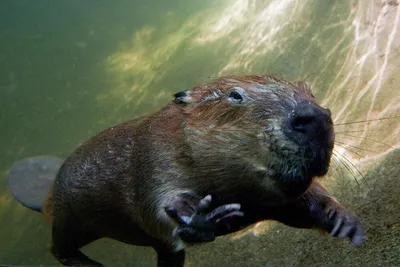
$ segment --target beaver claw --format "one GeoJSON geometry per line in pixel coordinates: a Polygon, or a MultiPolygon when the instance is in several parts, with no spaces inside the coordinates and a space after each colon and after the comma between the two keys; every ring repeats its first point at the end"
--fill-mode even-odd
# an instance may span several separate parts
{"type": "Polygon", "coordinates": [[[357,246],[361,245],[364,241],[365,237],[364,233],[358,220],[354,215],[348,212],[338,211],[333,209],[328,212],[328,220],[332,223],[333,227],[331,231],[330,230],[330,235],[335,237],[342,238],[348,237],[353,245],[357,246]]]}
{"type": "Polygon", "coordinates": [[[169,207],[165,208],[166,213],[178,223],[178,226],[176,232],[184,242],[210,242],[215,240],[215,230],[218,225],[226,223],[228,219],[235,217],[242,217],[245,213],[239,211],[241,207],[240,204],[229,204],[220,206],[208,213],[207,212],[211,205],[212,198],[209,194],[205,198],[201,199],[197,207],[191,216],[179,215],[179,211],[175,208],[169,207]]]}

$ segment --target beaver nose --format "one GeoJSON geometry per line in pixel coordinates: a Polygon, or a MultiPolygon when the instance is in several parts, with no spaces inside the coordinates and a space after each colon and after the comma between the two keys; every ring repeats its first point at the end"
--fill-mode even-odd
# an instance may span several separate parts
{"type": "Polygon", "coordinates": [[[331,131],[332,127],[331,113],[329,109],[323,108],[313,103],[309,102],[304,102],[298,104],[293,111],[289,114],[288,123],[288,135],[298,141],[305,141],[314,139],[321,136],[321,137],[325,135],[331,131]]]}

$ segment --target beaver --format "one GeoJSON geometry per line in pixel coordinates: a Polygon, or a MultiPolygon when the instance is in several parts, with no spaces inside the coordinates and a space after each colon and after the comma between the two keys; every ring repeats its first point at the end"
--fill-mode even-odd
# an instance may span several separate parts
{"type": "Polygon", "coordinates": [[[217,237],[232,233],[264,220],[274,220],[296,228],[318,229],[340,238],[348,237],[355,246],[364,242],[364,233],[356,215],[344,207],[318,183],[317,178],[325,175],[328,171],[334,145],[334,131],[330,110],[318,105],[311,91],[310,86],[303,82],[292,82],[271,75],[227,75],[196,86],[192,89],[176,93],[172,102],[152,114],[134,119],[106,129],[79,146],[62,164],[46,199],[41,207],[29,207],[44,213],[46,217],[52,219],[52,254],[64,265],[102,265],[80,252],[81,247],[103,237],[115,239],[129,244],[153,247],[157,253],[157,266],[184,266],[185,246],[213,241],[217,237]]]}

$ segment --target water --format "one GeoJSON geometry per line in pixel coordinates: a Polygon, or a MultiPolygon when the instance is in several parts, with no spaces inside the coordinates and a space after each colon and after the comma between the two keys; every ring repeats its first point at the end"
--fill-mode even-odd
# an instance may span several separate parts
{"type": "MultiPolygon", "coordinates": [[[[0,2],[0,176],[4,177],[12,163],[25,157],[46,154],[65,157],[80,143],[102,129],[156,109],[170,100],[173,93],[220,75],[231,73],[272,73],[291,79],[304,79],[312,85],[316,98],[331,109],[338,126],[337,160],[331,174],[331,186],[341,200],[351,205],[364,216],[372,241],[364,250],[350,250],[345,243],[327,238],[320,238],[311,233],[277,226],[268,232],[269,224],[260,224],[249,233],[245,232],[190,251],[188,266],[242,266],[244,261],[249,266],[301,266],[321,263],[327,266],[368,266],[399,264],[400,241],[398,209],[400,201],[394,188],[398,188],[398,180],[389,178],[398,161],[391,160],[387,168],[368,173],[367,177],[374,188],[356,187],[350,171],[362,182],[359,174],[341,155],[349,159],[365,174],[369,168],[386,165],[380,161],[400,144],[399,103],[400,37],[399,33],[400,7],[398,1],[360,0],[356,1],[302,0],[148,1],[20,1],[9,0],[0,2]],[[366,123],[346,124],[341,123],[370,120],[379,118],[391,118],[366,123]],[[380,188],[373,182],[378,179],[386,181],[380,188]],[[376,195],[378,189],[386,195],[376,195]],[[349,172],[340,160],[348,165],[349,172]],[[336,248],[329,254],[329,247],[336,248]]],[[[57,264],[48,251],[50,243],[50,228],[37,215],[23,208],[12,200],[2,179],[0,190],[0,240],[8,240],[0,245],[0,264],[45,265],[57,264]]],[[[109,266],[125,266],[132,263],[141,266],[153,266],[155,255],[150,249],[132,247],[108,240],[102,240],[85,247],[85,252],[109,266]]]]}

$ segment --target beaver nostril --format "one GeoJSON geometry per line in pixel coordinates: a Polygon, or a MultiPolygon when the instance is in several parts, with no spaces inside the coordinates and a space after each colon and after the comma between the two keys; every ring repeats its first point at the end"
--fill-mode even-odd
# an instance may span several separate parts
{"type": "Polygon", "coordinates": [[[323,119],[319,117],[323,116],[324,117],[321,111],[318,107],[311,103],[305,103],[303,104],[299,104],[293,111],[291,115],[290,122],[291,128],[296,131],[308,134],[313,132],[313,130],[316,130],[323,119]]]}
{"type": "Polygon", "coordinates": [[[297,117],[293,118],[292,122],[292,126],[293,130],[306,133],[305,132],[307,131],[307,128],[311,126],[315,119],[315,117],[313,116],[304,116],[302,117],[297,117]]]}

